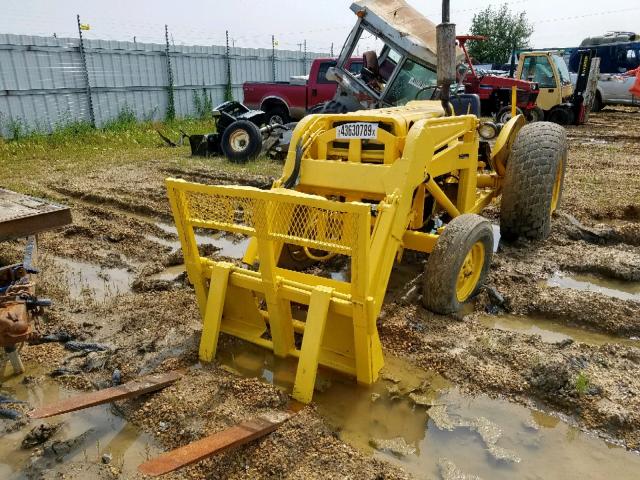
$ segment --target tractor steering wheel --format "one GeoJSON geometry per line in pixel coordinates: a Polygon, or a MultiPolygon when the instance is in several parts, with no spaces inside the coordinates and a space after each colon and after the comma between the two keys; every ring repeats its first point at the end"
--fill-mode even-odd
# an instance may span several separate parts
{"type": "Polygon", "coordinates": [[[418,100],[419,95],[425,91],[430,90],[428,89],[433,89],[433,91],[429,99],[430,100],[434,100],[436,96],[436,92],[438,91],[438,86],[436,85],[429,85],[419,89],[416,93],[414,97],[414,100],[418,100]]]}

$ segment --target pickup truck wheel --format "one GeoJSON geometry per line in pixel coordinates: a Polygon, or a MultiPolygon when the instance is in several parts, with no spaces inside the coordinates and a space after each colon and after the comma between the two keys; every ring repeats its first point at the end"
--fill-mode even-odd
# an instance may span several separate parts
{"type": "Polygon", "coordinates": [[[289,113],[288,113],[287,109],[281,106],[274,106],[265,110],[266,121],[268,125],[273,125],[279,124],[284,125],[290,121],[289,113]]]}
{"type": "Polygon", "coordinates": [[[222,135],[221,144],[221,148],[224,154],[231,162],[238,163],[243,163],[259,154],[262,148],[262,136],[257,126],[252,122],[245,120],[239,120],[234,122],[225,129],[222,135]]]}

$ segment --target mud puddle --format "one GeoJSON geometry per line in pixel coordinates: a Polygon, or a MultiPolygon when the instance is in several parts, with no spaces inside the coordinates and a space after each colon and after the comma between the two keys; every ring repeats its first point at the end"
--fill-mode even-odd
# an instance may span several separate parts
{"type": "Polygon", "coordinates": [[[570,340],[595,346],[611,343],[623,344],[633,346],[640,347],[640,339],[628,339],[592,331],[581,328],[568,325],[537,316],[503,314],[498,316],[488,315],[483,315],[477,319],[479,323],[489,328],[505,331],[522,333],[530,335],[539,335],[545,343],[555,343],[570,340]]]}
{"type": "MultiPolygon", "coordinates": [[[[501,400],[463,395],[439,374],[419,369],[398,358],[387,356],[385,368],[379,381],[370,387],[359,386],[352,380],[325,370],[319,371],[314,398],[318,411],[343,440],[364,452],[398,465],[420,478],[463,478],[447,476],[457,471],[487,479],[536,478],[633,479],[640,468],[640,456],[586,434],[550,415],[501,400]]],[[[291,359],[279,359],[265,349],[239,341],[225,343],[218,353],[217,360],[228,369],[244,376],[256,377],[290,391],[295,378],[296,362],[291,359]]]]}
{"type": "MultiPolygon", "coordinates": [[[[109,465],[122,474],[123,478],[130,478],[135,472],[139,464],[160,452],[152,438],[113,413],[110,405],[102,405],[69,414],[38,420],[32,420],[17,430],[5,433],[0,438],[0,479],[18,479],[38,477],[38,471],[53,470],[70,462],[100,465],[104,454],[111,457],[109,465]],[[31,429],[42,424],[60,425],[53,435],[42,444],[28,449],[21,448],[22,441],[31,429]],[[41,454],[33,455],[37,449],[41,454]]],[[[39,406],[72,396],[78,393],[65,388],[45,375],[38,375],[33,382],[23,383],[24,375],[10,378],[3,382],[0,392],[15,399],[28,402],[30,407],[39,406]]],[[[38,365],[25,365],[28,374],[32,375],[39,370],[38,365]]],[[[5,427],[11,424],[11,420],[0,420],[0,424],[5,427]]]]}
{"type": "Polygon", "coordinates": [[[611,279],[606,279],[590,274],[566,274],[561,272],[557,272],[546,281],[547,286],[564,288],[601,293],[601,294],[624,300],[630,300],[640,302],[640,282],[629,282],[611,279]]]}
{"type": "Polygon", "coordinates": [[[62,267],[69,287],[69,297],[75,300],[89,296],[98,301],[104,301],[112,297],[130,292],[133,279],[133,274],[126,269],[120,268],[106,268],[95,264],[62,257],[53,257],[54,261],[62,267]]]}
{"type": "Polygon", "coordinates": [[[186,268],[185,264],[180,264],[178,265],[170,266],[159,272],[149,276],[149,279],[154,280],[168,281],[172,281],[176,279],[180,275],[186,272],[186,268]]]}
{"type": "MultiPolygon", "coordinates": [[[[218,255],[233,258],[242,258],[249,241],[248,237],[240,239],[232,237],[225,232],[207,232],[204,230],[195,232],[196,241],[199,245],[212,244],[219,248],[218,255]]],[[[175,252],[181,247],[177,230],[174,224],[159,219],[151,215],[114,208],[107,208],[112,212],[144,223],[151,224],[166,233],[175,237],[175,239],[168,239],[150,234],[145,235],[146,239],[170,248],[175,252]]]]}
{"type": "MultiPolygon", "coordinates": [[[[216,255],[232,258],[242,258],[249,242],[248,238],[237,239],[229,236],[224,232],[206,233],[196,232],[195,235],[196,242],[200,245],[211,244],[219,248],[216,255]]],[[[146,235],[147,239],[169,247],[174,251],[178,250],[181,247],[180,240],[170,240],[151,235],[146,235]]],[[[175,226],[171,224],[163,222],[153,221],[155,225],[166,233],[177,236],[177,230],[175,226]]]]}

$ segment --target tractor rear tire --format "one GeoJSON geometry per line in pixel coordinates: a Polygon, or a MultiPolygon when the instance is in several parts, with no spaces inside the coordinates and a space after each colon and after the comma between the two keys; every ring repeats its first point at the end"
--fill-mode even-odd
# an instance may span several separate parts
{"type": "Polygon", "coordinates": [[[521,236],[535,241],[545,239],[550,233],[552,213],[558,208],[561,198],[567,158],[567,141],[565,128],[550,122],[536,122],[524,126],[520,131],[514,143],[507,163],[501,202],[500,225],[501,237],[507,241],[512,241],[521,236]]]}
{"type": "Polygon", "coordinates": [[[260,154],[262,147],[262,134],[255,124],[247,120],[237,120],[227,127],[222,134],[221,143],[221,149],[225,156],[233,163],[244,163],[260,154]]]}
{"type": "Polygon", "coordinates": [[[349,109],[343,104],[339,102],[334,100],[324,102],[320,103],[314,106],[309,110],[309,114],[324,114],[347,113],[349,109]]]}
{"type": "Polygon", "coordinates": [[[493,249],[493,231],[489,222],[484,218],[475,214],[463,214],[453,219],[445,228],[428,258],[424,273],[423,296],[423,305],[428,309],[436,313],[445,314],[457,312],[465,302],[477,294],[484,282],[489,271],[493,249]]]}

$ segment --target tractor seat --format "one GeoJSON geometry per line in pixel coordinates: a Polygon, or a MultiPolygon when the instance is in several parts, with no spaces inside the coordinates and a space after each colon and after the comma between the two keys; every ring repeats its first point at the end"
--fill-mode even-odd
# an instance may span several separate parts
{"type": "Polygon", "coordinates": [[[460,115],[472,114],[480,118],[481,110],[480,97],[476,94],[459,94],[451,97],[450,102],[453,106],[455,114],[460,115]]]}

